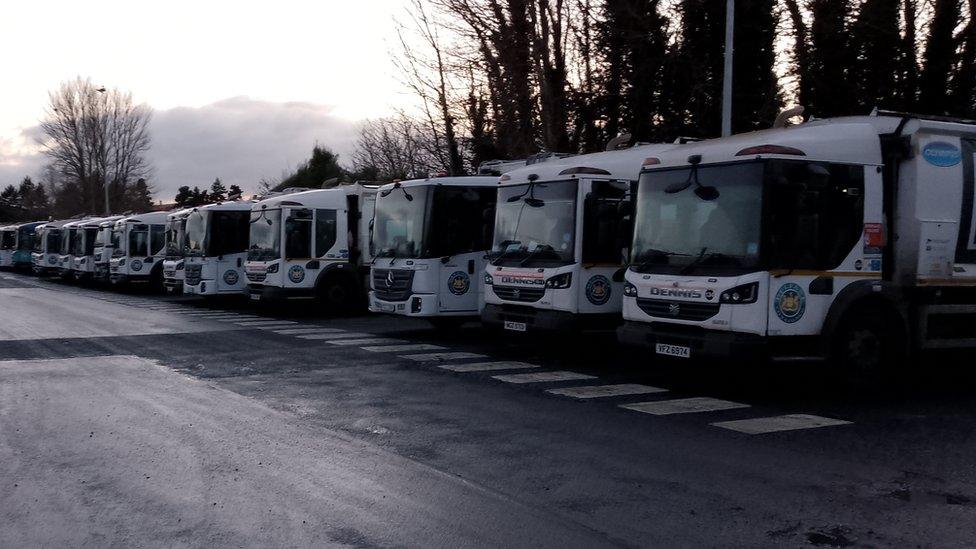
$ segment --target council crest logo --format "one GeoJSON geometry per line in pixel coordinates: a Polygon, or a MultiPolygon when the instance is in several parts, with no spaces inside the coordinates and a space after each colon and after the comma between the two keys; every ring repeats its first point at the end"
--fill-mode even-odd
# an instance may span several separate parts
{"type": "Polygon", "coordinates": [[[133,260],[131,264],[132,271],[133,270],[138,271],[142,269],[143,263],[141,260],[133,260]]]}
{"type": "Polygon", "coordinates": [[[288,276],[290,280],[294,283],[299,283],[303,281],[305,277],[305,271],[303,267],[299,265],[293,265],[288,271],[288,276]]]}
{"type": "Polygon", "coordinates": [[[595,305],[603,305],[607,303],[611,296],[611,283],[607,277],[601,275],[597,275],[590,278],[586,285],[585,292],[588,301],[595,305]]]}
{"type": "Polygon", "coordinates": [[[451,274],[448,280],[448,287],[452,294],[460,296],[465,294],[468,292],[470,285],[470,277],[463,271],[456,271],[451,274]]]}
{"type": "Polygon", "coordinates": [[[239,280],[239,274],[234,270],[229,270],[224,273],[223,278],[224,282],[228,285],[232,286],[237,284],[239,280]]]}
{"type": "Polygon", "coordinates": [[[792,283],[788,283],[779,288],[774,300],[774,309],[778,317],[785,323],[795,323],[801,319],[805,311],[805,295],[802,289],[799,285],[792,283]]]}

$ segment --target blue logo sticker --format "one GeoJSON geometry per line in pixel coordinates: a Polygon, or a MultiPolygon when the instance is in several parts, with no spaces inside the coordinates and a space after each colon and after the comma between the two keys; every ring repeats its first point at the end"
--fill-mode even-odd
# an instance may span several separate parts
{"type": "Polygon", "coordinates": [[[923,148],[922,155],[925,160],[930,164],[939,167],[951,167],[961,163],[961,153],[959,148],[949,142],[939,142],[930,142],[923,148]]]}
{"type": "Polygon", "coordinates": [[[303,281],[305,277],[305,271],[303,267],[299,265],[293,265],[288,271],[288,276],[290,280],[294,283],[299,283],[303,281]]]}
{"type": "Polygon", "coordinates": [[[592,304],[600,306],[606,304],[609,300],[611,296],[611,283],[607,277],[601,275],[597,275],[590,278],[586,284],[585,293],[587,298],[592,304]]]}
{"type": "Polygon", "coordinates": [[[869,265],[869,270],[874,271],[881,271],[882,267],[882,261],[879,259],[871,259],[869,265]]]}
{"type": "Polygon", "coordinates": [[[791,324],[800,320],[805,312],[805,295],[802,289],[799,285],[792,283],[785,283],[778,291],[774,300],[774,309],[778,317],[785,323],[791,324]]]}
{"type": "Polygon", "coordinates": [[[232,286],[237,284],[239,280],[239,275],[236,270],[229,270],[224,273],[223,279],[226,284],[232,286]]]}
{"type": "Polygon", "coordinates": [[[448,287],[451,293],[458,296],[466,294],[468,292],[470,285],[470,279],[466,272],[462,271],[454,271],[448,279],[448,287]]]}

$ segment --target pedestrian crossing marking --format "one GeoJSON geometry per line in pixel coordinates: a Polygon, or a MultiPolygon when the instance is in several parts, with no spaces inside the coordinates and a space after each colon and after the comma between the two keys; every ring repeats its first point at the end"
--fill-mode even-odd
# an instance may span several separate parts
{"type": "Polygon", "coordinates": [[[851,424],[852,422],[844,420],[805,414],[790,414],[780,416],[764,417],[712,423],[711,425],[751,435],[787,431],[818,428],[851,424]]]}
{"type": "Polygon", "coordinates": [[[492,376],[494,379],[508,383],[521,384],[569,381],[589,379],[596,379],[595,376],[568,371],[547,371],[545,372],[539,372],[516,374],[512,374],[492,376]]]}
{"type": "Polygon", "coordinates": [[[691,398],[675,399],[623,404],[619,407],[654,415],[665,415],[719,411],[751,407],[751,405],[706,397],[693,397],[691,398]]]}
{"type": "Polygon", "coordinates": [[[598,385],[574,387],[550,389],[546,391],[552,394],[580,399],[602,398],[624,396],[663,393],[669,391],[666,389],[638,384],[614,384],[612,385],[598,385]]]}
{"type": "Polygon", "coordinates": [[[439,368],[450,371],[461,373],[524,369],[539,368],[538,365],[514,361],[498,361],[494,362],[483,362],[460,364],[447,364],[438,366],[439,368]]]}

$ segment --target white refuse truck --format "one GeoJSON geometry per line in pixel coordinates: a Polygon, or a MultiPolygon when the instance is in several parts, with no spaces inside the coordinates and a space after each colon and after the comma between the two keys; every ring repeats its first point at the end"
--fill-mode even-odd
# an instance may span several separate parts
{"type": "Polygon", "coordinates": [[[55,273],[59,266],[59,260],[62,240],[61,227],[72,220],[61,220],[46,223],[37,227],[35,231],[34,248],[32,255],[32,267],[35,274],[42,276],[55,273]]]}
{"type": "Polygon", "coordinates": [[[104,246],[104,242],[100,241],[101,235],[101,227],[107,223],[113,223],[123,216],[87,219],[77,225],[77,235],[73,242],[71,271],[74,278],[78,280],[91,279],[95,277],[96,263],[101,254],[100,245],[104,246]]]}
{"type": "Polygon", "coordinates": [[[17,227],[13,225],[9,226],[0,227],[0,268],[12,268],[14,264],[14,254],[17,248],[17,227]]]}
{"type": "Polygon", "coordinates": [[[62,280],[74,280],[75,274],[73,269],[75,253],[83,233],[80,226],[91,218],[82,219],[74,220],[64,224],[61,229],[61,239],[57,270],[62,280]]]}
{"type": "Polygon", "coordinates": [[[112,229],[111,238],[112,257],[109,263],[110,280],[113,284],[130,283],[147,283],[162,290],[162,263],[164,255],[167,212],[151,212],[124,217],[116,221],[112,229]]]}
{"type": "Polygon", "coordinates": [[[94,264],[93,279],[97,282],[110,282],[110,263],[114,250],[113,235],[116,222],[125,216],[115,216],[99,223],[93,253],[93,260],[94,264]]]}
{"type": "Polygon", "coordinates": [[[617,333],[623,342],[646,345],[657,355],[686,358],[711,355],[746,356],[752,351],[781,358],[831,357],[836,363],[862,372],[898,365],[914,350],[976,346],[976,226],[974,220],[974,156],[976,152],[976,125],[970,122],[878,111],[870,116],[827,119],[691,144],[650,158],[639,179],[634,230],[623,310],[626,323],[617,333]]]}
{"type": "Polygon", "coordinates": [[[276,195],[256,202],[251,206],[249,243],[245,266],[249,296],[253,301],[275,301],[291,299],[316,299],[327,312],[343,312],[362,306],[366,295],[368,268],[371,257],[368,250],[369,224],[373,216],[377,187],[356,183],[332,188],[276,195]]]}
{"type": "Polygon", "coordinates": [[[182,294],[185,274],[185,249],[186,243],[185,239],[186,219],[194,208],[188,208],[168,214],[165,241],[165,250],[163,264],[164,287],[166,292],[172,294],[182,294]]]}
{"type": "Polygon", "coordinates": [[[377,195],[370,247],[374,258],[371,273],[369,311],[425,318],[435,325],[455,326],[459,317],[477,317],[483,302],[480,280],[483,275],[487,252],[490,248],[495,215],[498,177],[464,176],[460,177],[440,177],[391,183],[381,187],[377,195]]]}
{"type": "Polygon", "coordinates": [[[244,267],[248,246],[250,226],[249,222],[253,201],[232,201],[206,205],[193,209],[185,219],[184,272],[183,291],[187,294],[208,296],[242,294],[247,293],[247,281],[244,267]]]}
{"type": "Polygon", "coordinates": [[[633,189],[644,159],[678,145],[640,145],[627,149],[553,159],[540,164],[531,164],[500,176],[492,249],[483,279],[485,304],[480,316],[484,324],[520,332],[536,330],[563,330],[580,328],[613,329],[620,325],[624,267],[630,235],[633,189]]]}

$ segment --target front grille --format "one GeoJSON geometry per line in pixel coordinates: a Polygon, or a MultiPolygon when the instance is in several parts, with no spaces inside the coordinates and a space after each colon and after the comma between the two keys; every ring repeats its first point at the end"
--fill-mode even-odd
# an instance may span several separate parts
{"type": "Polygon", "coordinates": [[[176,270],[174,269],[168,269],[164,270],[164,277],[167,278],[175,278],[176,276],[176,270]]]}
{"type": "Polygon", "coordinates": [[[397,302],[407,300],[411,295],[414,271],[405,270],[374,269],[372,275],[372,285],[376,298],[385,301],[390,301],[397,302]]]}
{"type": "Polygon", "coordinates": [[[247,272],[246,276],[249,281],[258,283],[266,281],[267,273],[265,272],[247,272]]]}
{"type": "Polygon", "coordinates": [[[539,301],[545,295],[545,288],[537,288],[502,286],[493,285],[492,287],[496,296],[505,301],[509,301],[529,303],[539,301]]]}
{"type": "Polygon", "coordinates": [[[704,321],[716,315],[721,307],[718,303],[703,303],[683,301],[637,298],[637,305],[645,313],[652,317],[694,321],[704,321]]]}
{"type": "Polygon", "coordinates": [[[202,274],[202,265],[187,265],[185,268],[185,282],[187,285],[194,286],[201,282],[202,274]]]}

